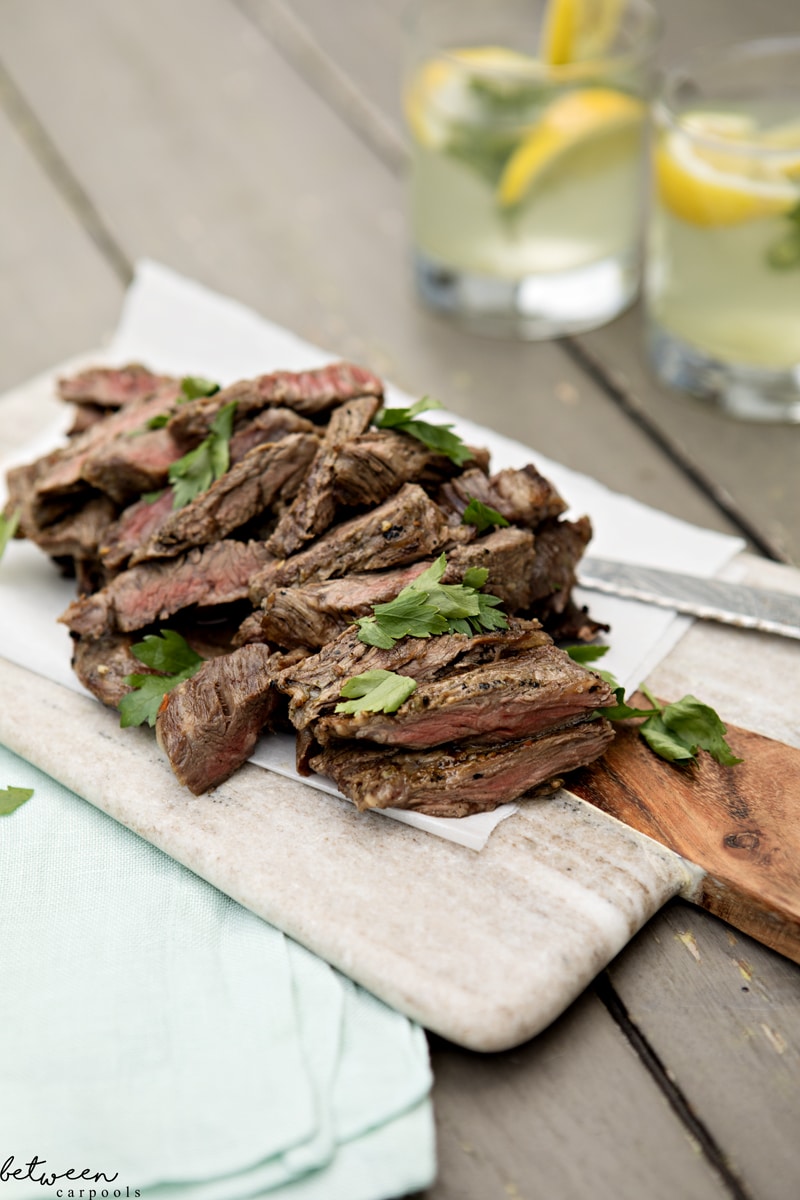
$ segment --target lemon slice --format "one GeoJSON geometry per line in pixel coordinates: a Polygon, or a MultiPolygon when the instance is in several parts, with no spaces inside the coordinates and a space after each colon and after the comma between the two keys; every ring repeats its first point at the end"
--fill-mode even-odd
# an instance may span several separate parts
{"type": "MultiPolygon", "coordinates": [[[[717,114],[700,114],[688,114],[683,121],[692,133],[704,133],[719,138],[719,145],[712,147],[693,141],[682,130],[674,130],[662,136],[654,155],[656,184],[661,201],[672,213],[690,224],[707,227],[731,225],[787,212],[798,202],[798,193],[779,163],[747,152],[737,141],[764,145],[764,137],[749,127],[729,125],[724,133],[717,114]]],[[[740,121],[734,113],[730,119],[740,121]]]]}
{"type": "Polygon", "coordinates": [[[405,112],[412,135],[419,144],[430,149],[442,149],[448,141],[450,124],[459,121],[479,121],[485,115],[475,94],[471,89],[476,79],[501,90],[525,79],[536,77],[537,62],[528,55],[500,46],[455,48],[446,55],[426,61],[416,72],[405,93],[405,112]]]}
{"type": "Polygon", "coordinates": [[[775,161],[781,170],[792,179],[800,179],[800,119],[794,119],[764,130],[762,137],[763,145],[781,152],[775,161]]]}
{"type": "Polygon", "coordinates": [[[539,180],[565,153],[586,140],[628,127],[633,128],[642,121],[645,112],[642,102],[627,94],[608,88],[597,87],[571,91],[563,94],[547,106],[536,126],[525,136],[507,162],[499,181],[496,197],[499,205],[505,209],[519,204],[539,180]]]}
{"type": "Polygon", "coordinates": [[[541,53],[543,61],[554,66],[600,58],[606,53],[616,34],[625,0],[549,0],[545,14],[541,40],[541,53]]]}

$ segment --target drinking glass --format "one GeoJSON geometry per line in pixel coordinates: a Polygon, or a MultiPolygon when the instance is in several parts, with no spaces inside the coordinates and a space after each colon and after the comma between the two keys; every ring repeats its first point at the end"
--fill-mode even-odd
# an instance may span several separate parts
{"type": "Polygon", "coordinates": [[[411,53],[403,95],[412,148],[411,212],[416,283],[423,302],[481,332],[532,338],[552,337],[597,327],[614,317],[632,301],[638,288],[647,106],[658,20],[648,0],[602,0],[584,7],[584,24],[574,26],[575,0],[425,0],[411,9],[411,53]]]}
{"type": "Polygon", "coordinates": [[[650,356],[660,380],[712,401],[734,416],[752,420],[800,422],[800,37],[757,41],[702,56],[668,76],[655,108],[654,175],[646,282],[650,356]]]}

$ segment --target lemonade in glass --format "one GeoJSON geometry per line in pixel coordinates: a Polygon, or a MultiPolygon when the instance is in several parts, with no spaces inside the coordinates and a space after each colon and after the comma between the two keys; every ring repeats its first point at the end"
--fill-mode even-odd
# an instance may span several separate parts
{"type": "Polygon", "coordinates": [[[645,0],[494,0],[429,0],[416,12],[414,47],[403,99],[412,147],[412,228],[417,282],[423,301],[484,331],[545,338],[594,327],[612,318],[630,303],[637,291],[643,178],[642,171],[651,53],[658,22],[645,0]]]}
{"type": "Polygon", "coordinates": [[[656,133],[653,151],[653,195],[646,288],[652,362],[660,378],[670,384],[713,400],[735,416],[758,420],[800,421],[800,38],[763,41],[733,48],[670,75],[656,109],[656,133]]]}

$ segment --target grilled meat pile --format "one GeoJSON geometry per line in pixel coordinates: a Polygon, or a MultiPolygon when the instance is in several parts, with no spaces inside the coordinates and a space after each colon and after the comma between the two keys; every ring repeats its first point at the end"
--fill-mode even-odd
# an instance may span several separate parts
{"type": "Polygon", "coordinates": [[[128,675],[148,673],[130,647],[166,626],[180,633],[206,660],[197,672],[167,693],[157,716],[156,734],[180,781],[198,794],[218,785],[247,760],[263,730],[296,729],[299,771],[328,774],[360,808],[405,807],[441,816],[462,816],[552,786],[564,772],[597,758],[614,735],[596,710],[614,701],[607,684],[559,650],[552,639],[589,640],[599,628],[571,599],[577,563],[592,533],[588,517],[567,521],[564,501],[534,466],[489,474],[489,455],[477,447],[463,466],[407,433],[373,425],[383,399],[382,383],[371,372],[344,362],[315,370],[273,373],[188,399],[181,381],[135,366],[92,369],[60,382],[60,395],[77,408],[68,444],[34,463],[10,471],[8,512],[20,512],[18,536],[28,537],[77,578],[79,596],[61,617],[74,638],[74,668],[86,687],[112,708],[129,692],[128,675]],[[459,583],[471,567],[488,568],[485,591],[501,598],[509,628],[401,639],[390,650],[363,643],[353,622],[397,595],[444,552],[447,583],[459,583]],[[203,443],[233,400],[228,469],[178,508],[169,468],[203,443]],[[336,713],[345,681],[370,670],[396,671],[415,681],[416,691],[394,712],[336,713]],[[473,500],[500,514],[509,524],[481,531],[461,518],[473,500]]]}

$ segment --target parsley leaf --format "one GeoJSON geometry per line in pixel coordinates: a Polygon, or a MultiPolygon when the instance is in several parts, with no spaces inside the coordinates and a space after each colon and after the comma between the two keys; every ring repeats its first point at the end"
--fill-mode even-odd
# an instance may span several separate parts
{"type": "Polygon", "coordinates": [[[372,616],[359,618],[355,623],[359,628],[358,639],[364,643],[390,650],[395,642],[406,636],[423,638],[448,632],[457,632],[470,636],[483,630],[504,629],[509,625],[504,613],[497,608],[502,604],[500,598],[480,592],[488,577],[488,571],[483,568],[473,568],[467,571],[461,584],[444,585],[440,582],[446,570],[446,557],[443,553],[391,601],[374,605],[372,616]]]}
{"type": "Polygon", "coordinates": [[[22,509],[18,507],[8,517],[0,512],[0,557],[1,559],[9,542],[14,537],[19,525],[22,509]]]}
{"type": "Polygon", "coordinates": [[[34,793],[33,789],[10,786],[4,789],[0,789],[0,816],[9,815],[32,797],[34,793]]]}
{"type": "Polygon", "coordinates": [[[362,712],[375,712],[394,713],[417,688],[417,682],[410,677],[382,669],[376,669],[348,679],[341,688],[341,695],[350,698],[344,702],[337,704],[334,712],[352,715],[362,712]]]}
{"type": "Polygon", "coordinates": [[[199,400],[201,396],[215,396],[219,390],[219,384],[210,379],[205,379],[200,375],[185,375],[181,381],[181,389],[182,395],[180,403],[186,400],[199,400]]]}
{"type": "Polygon", "coordinates": [[[493,527],[509,527],[509,522],[500,512],[471,496],[462,516],[462,523],[474,525],[480,534],[487,529],[493,527]]]}
{"type": "MultiPolygon", "coordinates": [[[[624,700],[624,689],[609,672],[592,668],[615,692],[616,704],[597,710],[598,714],[614,722],[632,717],[646,718],[639,727],[639,734],[660,758],[675,762],[696,760],[699,749],[705,749],[719,764],[730,766],[744,761],[734,756],[724,737],[726,728],[715,710],[688,694],[680,700],[664,706],[641,684],[640,689],[653,706],[649,709],[632,707],[624,700]]],[[[574,646],[566,648],[566,653],[575,661],[581,663],[592,662],[607,652],[609,646],[574,646]]]]}
{"type": "Polygon", "coordinates": [[[165,629],[158,635],[147,635],[143,641],[131,647],[131,652],[136,658],[160,674],[132,674],[125,677],[125,681],[133,690],[123,697],[119,705],[121,727],[136,726],[145,722],[154,727],[159,709],[165,695],[180,683],[193,676],[205,660],[191,648],[180,634],[165,629]]]}
{"type": "Polygon", "coordinates": [[[160,413],[150,418],[146,423],[145,428],[148,430],[155,430],[163,428],[167,425],[170,419],[170,413],[160,413]]]}
{"type": "Polygon", "coordinates": [[[410,407],[402,408],[383,408],[372,421],[377,427],[383,429],[394,429],[414,437],[427,447],[448,457],[457,465],[461,466],[473,458],[473,454],[458,435],[452,433],[452,425],[435,425],[416,419],[424,412],[444,407],[437,401],[426,396],[410,407]]]}
{"type": "Polygon", "coordinates": [[[194,449],[172,464],[169,469],[169,479],[173,489],[173,509],[180,509],[201,493],[205,491],[229,469],[229,442],[231,435],[236,404],[235,399],[220,409],[213,422],[208,436],[194,449]]]}

